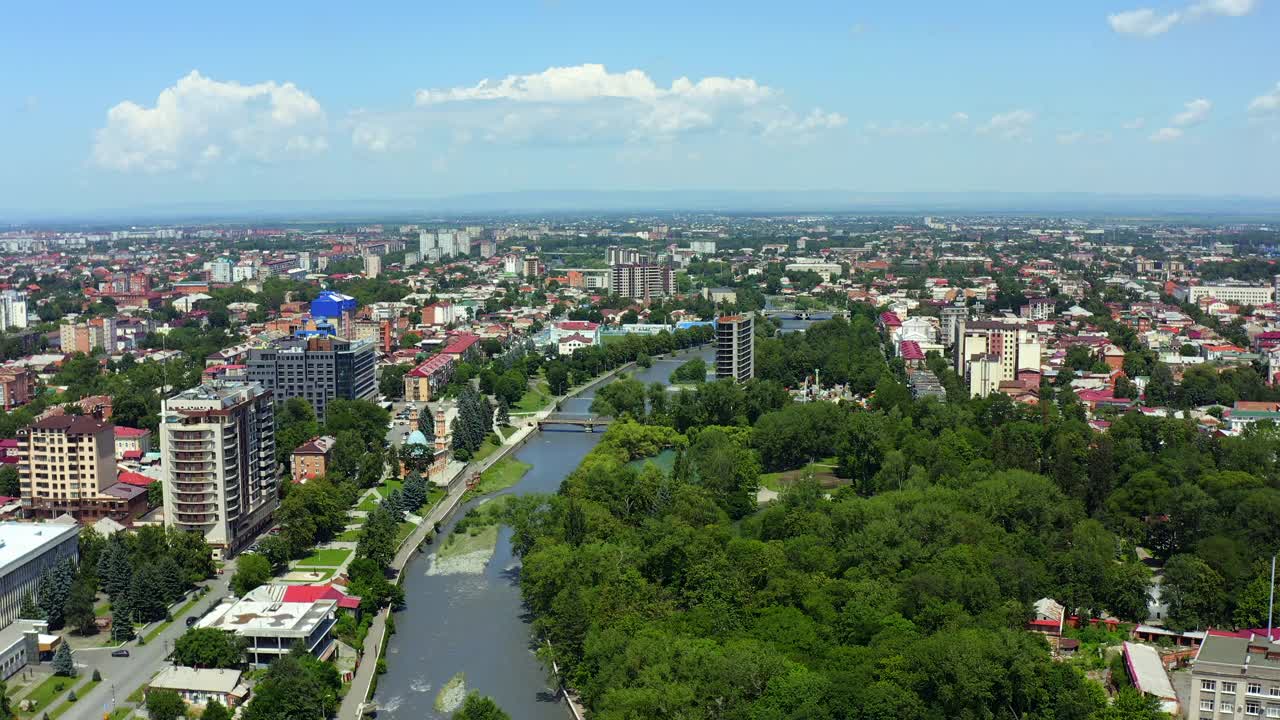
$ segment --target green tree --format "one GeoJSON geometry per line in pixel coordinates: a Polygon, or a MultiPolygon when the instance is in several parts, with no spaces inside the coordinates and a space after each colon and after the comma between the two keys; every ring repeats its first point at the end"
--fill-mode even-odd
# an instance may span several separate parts
{"type": "Polygon", "coordinates": [[[242,638],[215,628],[190,628],[175,641],[173,658],[177,664],[200,668],[238,668],[244,663],[244,643],[242,638]]]}
{"type": "Polygon", "coordinates": [[[63,641],[55,652],[51,663],[51,667],[56,675],[67,677],[75,677],[77,673],[74,662],[73,654],[68,643],[63,641]]]}
{"type": "Polygon", "coordinates": [[[166,689],[152,689],[147,692],[145,704],[148,716],[152,720],[176,720],[186,714],[186,705],[179,694],[175,691],[166,689]]]}
{"type": "Polygon", "coordinates": [[[268,582],[272,575],[272,569],[270,563],[264,556],[254,553],[241,555],[238,561],[236,572],[232,578],[231,585],[233,592],[239,596],[243,596],[253,589],[268,582]]]}
{"type": "Polygon", "coordinates": [[[379,392],[387,400],[403,398],[404,390],[404,377],[413,368],[406,364],[398,364],[385,366],[381,369],[379,377],[379,392]]]}
{"type": "Polygon", "coordinates": [[[20,478],[16,466],[7,464],[0,468],[0,494],[9,497],[20,497],[21,493],[20,478]]]}
{"type": "Polygon", "coordinates": [[[19,618],[26,619],[41,620],[46,619],[45,613],[36,602],[34,595],[29,593],[24,598],[19,611],[19,618]]]}
{"type": "Polygon", "coordinates": [[[231,715],[228,709],[221,703],[214,698],[207,703],[200,717],[200,720],[231,720],[231,715]]]}
{"type": "Polygon", "coordinates": [[[96,618],[94,610],[94,603],[96,599],[96,580],[86,572],[80,572],[73,584],[64,607],[65,623],[80,635],[90,635],[97,632],[96,618]]]}
{"type": "Polygon", "coordinates": [[[452,715],[452,720],[509,720],[510,716],[506,713],[490,698],[473,691],[469,693],[461,708],[452,715]]]}
{"type": "Polygon", "coordinates": [[[1225,613],[1227,599],[1222,578],[1214,569],[1197,556],[1188,554],[1180,554],[1172,556],[1166,565],[1162,585],[1162,597],[1169,606],[1168,623],[1171,628],[1180,629],[1202,628],[1222,623],[1226,620],[1225,613]]]}

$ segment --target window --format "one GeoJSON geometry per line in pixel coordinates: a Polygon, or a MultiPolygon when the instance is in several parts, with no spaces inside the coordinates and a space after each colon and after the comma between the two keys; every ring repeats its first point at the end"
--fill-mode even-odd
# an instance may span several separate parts
{"type": "Polygon", "coordinates": [[[1221,685],[1220,692],[1227,693],[1236,693],[1236,682],[1232,681],[1223,681],[1221,685]]]}
{"type": "Polygon", "coordinates": [[[1247,715],[1256,716],[1261,714],[1261,706],[1258,702],[1251,701],[1246,702],[1245,714],[1247,715]]]}
{"type": "Polygon", "coordinates": [[[1247,694],[1262,694],[1262,685],[1259,683],[1250,682],[1247,686],[1247,694]]]}
{"type": "Polygon", "coordinates": [[[1266,708],[1266,716],[1269,718],[1280,718],[1280,706],[1270,706],[1266,708]]]}
{"type": "Polygon", "coordinates": [[[1202,699],[1200,702],[1200,707],[1202,711],[1209,711],[1211,712],[1214,708],[1214,704],[1213,700],[1209,699],[1202,699]]]}

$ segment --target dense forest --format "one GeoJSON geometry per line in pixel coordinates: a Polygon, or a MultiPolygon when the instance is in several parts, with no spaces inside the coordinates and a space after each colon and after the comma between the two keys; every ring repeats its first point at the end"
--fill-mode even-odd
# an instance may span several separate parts
{"type": "Polygon", "coordinates": [[[707,382],[659,403],[643,386],[611,391],[617,421],[555,496],[524,498],[508,510],[517,551],[523,556],[522,592],[567,679],[597,718],[1158,718],[1152,706],[1124,690],[1113,705],[1076,665],[1051,661],[1045,642],[1021,629],[1035,600],[1052,596],[1079,615],[1144,620],[1151,570],[1138,560],[1137,547],[1148,548],[1163,565],[1170,627],[1255,626],[1266,620],[1267,560],[1280,542],[1280,499],[1276,463],[1280,433],[1261,425],[1240,437],[1214,438],[1188,422],[1132,414],[1117,418],[1105,435],[1092,430],[1070,391],[1036,407],[1016,405],[1003,395],[944,403],[913,399],[884,360],[867,316],[816,324],[805,336],[761,340],[760,378],[744,387],[707,382]],[[781,387],[812,366],[838,375],[871,397],[867,404],[792,403],[781,387]],[[797,476],[773,503],[756,508],[758,487],[779,470],[797,476]],[[671,471],[634,463],[666,449],[677,453],[671,471]],[[814,460],[834,469],[835,478],[813,479],[814,460]]]}

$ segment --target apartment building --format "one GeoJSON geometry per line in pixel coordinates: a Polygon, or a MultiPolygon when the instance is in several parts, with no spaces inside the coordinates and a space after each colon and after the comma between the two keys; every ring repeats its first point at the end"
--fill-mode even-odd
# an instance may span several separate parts
{"type": "Polygon", "coordinates": [[[0,406],[7,411],[11,409],[28,403],[34,398],[36,391],[36,374],[29,368],[15,365],[0,367],[0,406]]]}
{"type": "Polygon", "coordinates": [[[715,322],[716,338],[716,362],[715,375],[716,379],[727,378],[740,383],[754,377],[754,347],[753,316],[748,314],[718,317],[715,322]]]}
{"type": "Polygon", "coordinates": [[[89,415],[51,415],[19,430],[18,437],[20,462],[18,466],[21,486],[23,511],[27,517],[49,519],[66,513],[81,520],[84,506],[101,497],[105,489],[117,483],[114,427],[108,423],[89,415]]]}
{"type": "Polygon", "coordinates": [[[674,270],[668,265],[642,263],[632,264],[615,264],[610,267],[609,293],[624,297],[643,300],[673,295],[675,289],[674,270]]]}
{"type": "Polygon", "coordinates": [[[311,335],[276,341],[267,347],[250,349],[246,363],[248,379],[271,391],[277,404],[282,404],[291,398],[304,398],[311,404],[318,418],[324,420],[327,403],[334,399],[373,399],[376,395],[374,344],[367,340],[349,340],[329,335],[311,335]]]}
{"type": "Polygon", "coordinates": [[[28,298],[27,293],[13,290],[5,290],[0,293],[0,329],[24,329],[28,327],[28,298]]]}
{"type": "Polygon", "coordinates": [[[984,320],[964,321],[957,332],[956,355],[956,372],[969,381],[972,395],[983,397],[996,389],[1001,382],[1015,380],[1019,370],[1040,370],[1042,353],[1038,332],[1030,324],[984,320]]]}
{"type": "Polygon", "coordinates": [[[220,558],[234,554],[271,522],[271,515],[278,503],[274,431],[274,405],[271,391],[256,383],[208,382],[164,400],[161,411],[160,436],[164,488],[164,515],[166,527],[201,532],[220,558]]]}
{"type": "Polygon", "coordinates": [[[1205,638],[1196,655],[1191,667],[1190,699],[1186,717],[1204,720],[1235,720],[1239,718],[1280,718],[1280,643],[1268,639],[1264,630],[1233,632],[1211,630],[1205,638]]]}
{"type": "Polygon", "coordinates": [[[91,354],[97,350],[115,351],[117,331],[115,318],[93,318],[84,323],[63,324],[59,328],[60,345],[62,352],[91,354]]]}
{"type": "Polygon", "coordinates": [[[291,455],[291,476],[294,483],[304,483],[311,479],[324,476],[327,471],[328,464],[333,449],[336,444],[336,439],[331,436],[317,436],[295,449],[291,455]]]}
{"type": "Polygon", "coordinates": [[[456,363],[453,355],[438,354],[428,359],[405,374],[403,379],[404,387],[404,401],[409,402],[427,402],[433,400],[452,378],[456,363]]]}

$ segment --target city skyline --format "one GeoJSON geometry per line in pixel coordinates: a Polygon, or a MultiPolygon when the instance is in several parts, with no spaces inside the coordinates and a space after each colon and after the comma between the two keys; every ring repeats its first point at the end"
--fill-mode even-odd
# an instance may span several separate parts
{"type": "Polygon", "coordinates": [[[648,4],[643,11],[558,2],[527,3],[488,18],[475,9],[398,6],[375,17],[354,18],[327,6],[302,17],[286,8],[233,5],[216,17],[175,16],[147,4],[109,11],[86,7],[70,22],[36,6],[10,11],[7,26],[26,30],[6,44],[4,150],[11,163],[0,186],[4,209],[39,214],[207,203],[304,207],[370,197],[432,198],[538,190],[630,191],[657,188],[736,191],[846,190],[853,192],[1017,191],[1275,197],[1280,181],[1266,169],[1280,159],[1280,75],[1269,63],[1276,10],[1259,0],[1201,0],[1162,3],[1086,2],[1060,8],[932,5],[927,8],[846,7],[833,3],[699,7],[648,4]]]}

